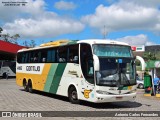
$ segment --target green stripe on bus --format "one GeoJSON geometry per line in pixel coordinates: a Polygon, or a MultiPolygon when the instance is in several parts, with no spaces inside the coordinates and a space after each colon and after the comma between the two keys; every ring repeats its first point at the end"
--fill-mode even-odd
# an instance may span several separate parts
{"type": "Polygon", "coordinates": [[[55,74],[58,64],[59,63],[54,63],[56,64],[52,64],[49,71],[46,82],[44,87],[44,91],[47,92],[49,92],[51,85],[52,85],[53,77],[55,74]]]}
{"type": "Polygon", "coordinates": [[[60,81],[62,77],[64,71],[67,63],[59,63],[57,67],[56,71],[53,78],[52,84],[50,88],[49,92],[52,93],[56,94],[59,86],[60,81]]]}

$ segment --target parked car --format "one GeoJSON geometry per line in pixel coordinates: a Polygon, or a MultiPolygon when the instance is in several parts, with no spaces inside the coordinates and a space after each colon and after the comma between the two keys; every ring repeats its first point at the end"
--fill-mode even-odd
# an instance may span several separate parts
{"type": "Polygon", "coordinates": [[[137,76],[136,78],[137,82],[137,87],[141,89],[145,88],[144,87],[144,80],[143,80],[137,76]]]}

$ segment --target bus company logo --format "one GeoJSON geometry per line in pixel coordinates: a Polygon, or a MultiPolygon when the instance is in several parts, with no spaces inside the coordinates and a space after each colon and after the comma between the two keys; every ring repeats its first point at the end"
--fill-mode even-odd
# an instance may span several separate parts
{"type": "Polygon", "coordinates": [[[40,71],[40,66],[26,66],[26,71],[40,71]]]}
{"type": "Polygon", "coordinates": [[[2,117],[12,117],[17,118],[15,117],[19,118],[17,117],[24,117],[22,118],[27,117],[42,117],[42,113],[40,112],[19,112],[15,111],[17,112],[2,112],[2,117]]]}
{"type": "Polygon", "coordinates": [[[11,112],[2,112],[2,117],[12,117],[11,114],[11,112]]]}
{"type": "Polygon", "coordinates": [[[84,92],[81,92],[85,95],[83,96],[88,99],[89,98],[89,94],[93,91],[91,90],[89,90],[85,89],[84,92]]]}
{"type": "Polygon", "coordinates": [[[132,86],[128,86],[128,90],[132,90],[132,86]]]}
{"type": "Polygon", "coordinates": [[[68,74],[75,75],[77,78],[78,76],[77,71],[70,71],[69,69],[68,74]]]}

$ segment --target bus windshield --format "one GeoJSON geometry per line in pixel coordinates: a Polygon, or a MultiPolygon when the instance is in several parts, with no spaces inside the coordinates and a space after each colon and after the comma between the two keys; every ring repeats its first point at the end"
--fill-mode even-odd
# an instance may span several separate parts
{"type": "Polygon", "coordinates": [[[100,66],[100,70],[98,71],[96,71],[96,75],[97,85],[115,86],[122,85],[126,86],[130,85],[134,85],[136,84],[135,75],[135,66],[132,51],[130,46],[105,44],[94,44],[93,47],[93,52],[97,57],[98,55],[100,66]]]}
{"type": "Polygon", "coordinates": [[[109,58],[99,57],[100,66],[100,70],[98,71],[96,71],[96,75],[97,85],[106,86],[115,86],[122,85],[126,86],[130,85],[134,85],[136,84],[135,75],[135,67],[134,60],[131,58],[109,58]]]}
{"type": "Polygon", "coordinates": [[[94,44],[93,47],[93,53],[98,56],[102,56],[113,57],[133,57],[132,51],[130,46],[117,45],[105,44],[94,44]]]}

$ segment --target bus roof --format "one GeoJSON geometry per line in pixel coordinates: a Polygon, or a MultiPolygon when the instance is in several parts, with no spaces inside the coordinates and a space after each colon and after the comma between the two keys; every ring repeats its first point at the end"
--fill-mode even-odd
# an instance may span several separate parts
{"type": "Polygon", "coordinates": [[[19,50],[18,52],[27,51],[39,49],[41,49],[55,47],[68,45],[82,43],[87,43],[92,45],[93,44],[111,44],[124,45],[129,46],[127,43],[116,41],[104,39],[88,39],[84,40],[59,40],[55,41],[42,44],[40,46],[32,48],[28,48],[27,50],[27,48],[19,50]]]}
{"type": "Polygon", "coordinates": [[[124,45],[129,46],[127,43],[116,41],[104,39],[89,39],[87,40],[80,40],[76,43],[82,43],[95,44],[113,44],[124,45]]]}

